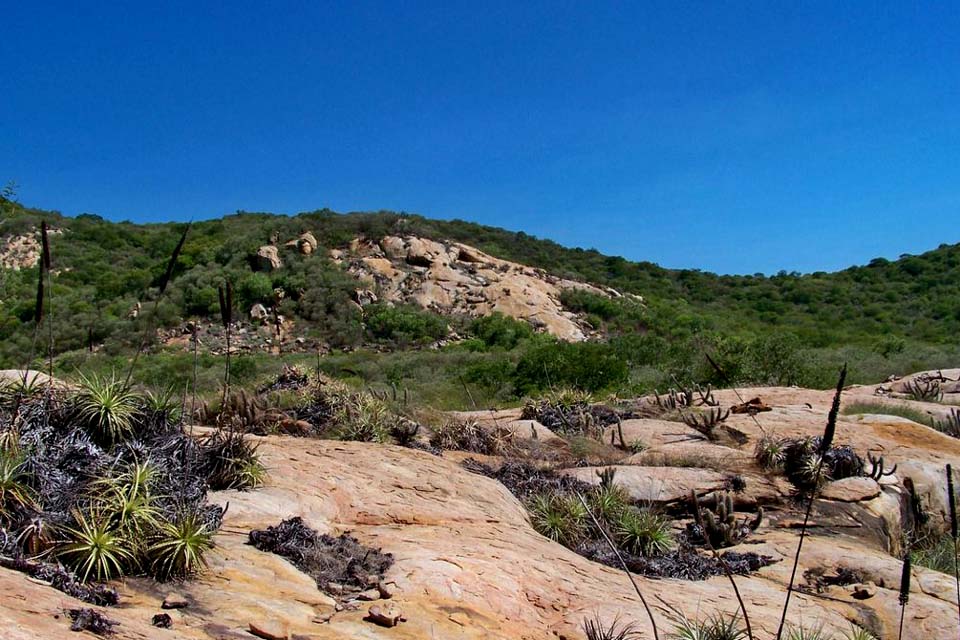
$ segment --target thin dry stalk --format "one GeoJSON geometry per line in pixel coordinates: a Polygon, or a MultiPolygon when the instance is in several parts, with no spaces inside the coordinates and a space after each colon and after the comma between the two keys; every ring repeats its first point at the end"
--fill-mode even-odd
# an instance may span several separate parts
{"type": "Polygon", "coordinates": [[[596,528],[600,531],[605,541],[618,560],[622,568],[626,574],[646,611],[648,617],[651,623],[655,640],[659,640],[659,633],[653,613],[621,554],[605,529],[593,513],[582,494],[578,490],[576,494],[580,502],[596,528]]]}
{"type": "MultiPolygon", "coordinates": [[[[832,406],[828,416],[828,420],[821,443],[819,460],[814,478],[821,478],[825,456],[822,454],[829,450],[835,433],[841,398],[847,372],[847,367],[845,363],[840,373],[832,406]]],[[[806,534],[813,505],[816,495],[817,486],[813,487],[810,492],[800,533],[800,537],[796,552],[776,638],[777,640],[781,640],[798,567],[801,551],[806,534]]]]}
{"type": "Polygon", "coordinates": [[[232,290],[232,285],[228,280],[224,286],[218,287],[218,298],[220,309],[222,324],[225,330],[226,344],[225,373],[224,371],[224,386],[222,404],[224,404],[229,394],[230,380],[231,333],[233,307],[232,290]]]}
{"type": "Polygon", "coordinates": [[[146,320],[139,344],[128,370],[125,381],[125,385],[129,386],[133,371],[134,371],[139,358],[145,348],[148,335],[152,332],[153,326],[157,316],[158,307],[168,285],[183,247],[192,223],[188,223],[172,253],[166,269],[164,275],[161,280],[158,296],[154,301],[150,315],[146,320]]]}
{"type": "Polygon", "coordinates": [[[911,556],[909,544],[906,549],[903,561],[901,578],[899,592],[899,602],[901,606],[901,610],[898,639],[902,640],[902,634],[905,615],[905,610],[909,600],[911,577],[911,556]]]}
{"type": "MultiPolygon", "coordinates": [[[[954,571],[958,606],[958,621],[960,621],[960,568],[957,561],[958,549],[958,534],[960,534],[960,530],[958,530],[958,521],[952,469],[952,464],[946,464],[948,495],[949,513],[951,529],[951,535],[953,543],[953,567],[954,571]]],[[[960,623],[957,628],[960,629],[960,623]]]]}

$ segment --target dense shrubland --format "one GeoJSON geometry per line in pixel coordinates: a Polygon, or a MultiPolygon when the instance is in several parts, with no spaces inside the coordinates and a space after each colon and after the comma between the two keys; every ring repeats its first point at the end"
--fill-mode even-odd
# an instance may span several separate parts
{"type": "MultiPolygon", "coordinates": [[[[446,382],[424,395],[459,395],[461,406],[468,406],[468,395],[485,404],[512,402],[531,392],[558,386],[576,386],[590,390],[645,392],[674,383],[769,383],[827,387],[839,363],[850,362],[850,382],[876,381],[889,375],[950,365],[960,353],[950,341],[959,327],[960,248],[949,246],[893,262],[882,260],[833,274],[757,276],[721,276],[695,271],[675,271],[561,246],[529,236],[457,221],[435,221],[389,212],[339,215],[325,209],[292,217],[244,213],[194,224],[179,259],[172,282],[153,319],[147,317],[166,261],[183,225],[112,223],[90,214],[71,218],[24,208],[5,198],[0,237],[30,231],[43,219],[64,233],[54,235],[53,328],[55,350],[75,366],[88,344],[96,345],[102,358],[115,357],[133,350],[145,321],[169,327],[191,317],[213,317],[217,310],[217,286],[231,280],[241,313],[256,303],[272,303],[275,288],[285,292],[277,311],[298,320],[305,334],[336,349],[368,345],[395,351],[431,344],[452,330],[467,338],[455,347],[474,354],[448,358],[459,365],[443,371],[446,382]],[[374,238],[390,233],[412,233],[467,242],[495,255],[644,296],[643,305],[627,298],[612,299],[582,291],[567,291],[562,302],[607,336],[602,344],[569,346],[535,336],[528,325],[505,318],[474,320],[443,318],[413,308],[374,306],[362,314],[350,300],[356,281],[323,257],[326,248],[343,245],[361,233],[374,238]],[[273,234],[288,240],[307,228],[317,237],[321,248],[309,257],[281,247],[285,267],[270,273],[254,272],[250,256],[273,234]],[[137,301],[144,303],[140,318],[127,317],[137,301]],[[703,355],[708,353],[720,367],[714,368],[703,355]]],[[[29,269],[4,273],[3,304],[0,308],[0,367],[21,366],[31,343],[35,274],[29,269]]],[[[415,387],[416,376],[376,371],[358,362],[363,383],[385,379],[415,387]]],[[[404,369],[434,368],[436,357],[417,354],[405,360],[404,369]]]]}

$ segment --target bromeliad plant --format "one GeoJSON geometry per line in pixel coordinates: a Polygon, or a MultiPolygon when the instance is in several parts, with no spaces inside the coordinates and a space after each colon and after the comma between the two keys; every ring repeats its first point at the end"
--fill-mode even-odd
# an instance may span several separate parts
{"type": "Polygon", "coordinates": [[[121,440],[131,435],[134,427],[136,417],[141,405],[141,399],[126,382],[119,380],[113,374],[109,377],[102,377],[95,375],[87,377],[80,373],[80,387],[74,398],[74,402],[78,416],[87,426],[91,434],[98,442],[108,445],[121,440]]]}
{"type": "Polygon", "coordinates": [[[30,477],[27,467],[27,456],[17,447],[15,442],[9,442],[0,449],[0,525],[8,525],[17,519],[18,515],[33,508],[36,503],[36,494],[30,483],[30,477]]]}
{"type": "Polygon", "coordinates": [[[98,581],[107,581],[123,574],[135,561],[135,555],[131,548],[131,541],[126,538],[117,527],[110,515],[100,509],[92,508],[86,511],[76,510],[73,515],[74,525],[64,529],[69,542],[58,551],[58,555],[77,575],[81,582],[85,582],[92,578],[98,581]]]}
{"type": "Polygon", "coordinates": [[[205,553],[214,547],[213,538],[214,531],[197,511],[187,511],[177,515],[172,521],[163,522],[158,529],[147,552],[151,562],[152,574],[161,580],[192,575],[206,566],[205,553]]]}

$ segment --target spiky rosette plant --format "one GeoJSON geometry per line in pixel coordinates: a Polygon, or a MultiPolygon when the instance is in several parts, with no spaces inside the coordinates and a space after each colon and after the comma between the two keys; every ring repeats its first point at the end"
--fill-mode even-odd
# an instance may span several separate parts
{"type": "Polygon", "coordinates": [[[94,375],[87,377],[80,373],[80,385],[73,398],[78,417],[85,425],[96,440],[104,444],[112,444],[127,437],[132,433],[140,405],[141,399],[130,387],[127,383],[118,379],[113,375],[106,377],[94,375]]]}
{"type": "Polygon", "coordinates": [[[58,551],[59,558],[76,573],[81,582],[85,582],[92,578],[98,581],[107,581],[115,577],[121,576],[136,558],[130,547],[130,542],[117,527],[109,514],[101,510],[92,508],[86,511],[76,510],[73,514],[75,525],[63,528],[69,542],[58,551]]]}
{"type": "Polygon", "coordinates": [[[30,475],[27,464],[27,458],[24,452],[12,444],[0,448],[0,525],[9,525],[17,519],[19,514],[34,507],[36,503],[37,495],[30,483],[30,475]]]}
{"type": "Polygon", "coordinates": [[[625,551],[635,555],[649,556],[666,552],[673,546],[674,542],[669,521],[660,515],[648,510],[631,507],[622,511],[617,519],[613,524],[613,532],[617,541],[625,551]]]}
{"type": "Polygon", "coordinates": [[[178,514],[171,520],[160,524],[148,550],[153,575],[159,579],[164,580],[174,577],[185,577],[196,573],[206,566],[205,553],[214,547],[213,538],[214,532],[201,514],[194,510],[189,510],[178,514]]]}

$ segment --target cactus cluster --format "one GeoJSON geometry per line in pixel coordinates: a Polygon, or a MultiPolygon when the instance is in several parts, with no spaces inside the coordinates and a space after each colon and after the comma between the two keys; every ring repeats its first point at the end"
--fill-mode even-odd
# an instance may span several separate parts
{"type": "Polygon", "coordinates": [[[713,395],[712,386],[708,384],[705,389],[696,384],[692,387],[682,387],[678,389],[670,388],[665,395],[661,396],[658,391],[654,390],[655,405],[664,410],[677,410],[685,407],[704,406],[719,407],[719,402],[713,395]]]}
{"type": "Polygon", "coordinates": [[[684,423],[697,431],[707,439],[713,441],[719,439],[715,429],[730,416],[730,409],[724,411],[717,407],[713,407],[704,412],[694,413],[685,413],[681,411],[681,417],[684,423]]]}
{"type": "Polygon", "coordinates": [[[785,475],[800,492],[809,492],[826,481],[866,475],[864,462],[851,447],[844,445],[823,449],[823,439],[819,436],[806,438],[786,439],[781,441],[781,450],[777,458],[781,458],[785,475]]]}
{"type": "Polygon", "coordinates": [[[955,438],[960,438],[960,410],[953,408],[951,408],[945,420],[936,422],[936,428],[940,431],[955,438]]]}
{"type": "Polygon", "coordinates": [[[684,407],[688,407],[693,406],[694,398],[692,389],[684,389],[678,390],[670,388],[664,396],[660,395],[658,390],[654,389],[654,397],[656,405],[661,409],[665,410],[674,411],[684,407]]]}
{"type": "Polygon", "coordinates": [[[726,491],[722,493],[714,492],[714,508],[702,506],[695,492],[691,492],[695,522],[692,526],[688,526],[688,534],[692,541],[704,541],[714,548],[720,548],[734,546],[740,543],[760,526],[763,516],[763,507],[758,508],[757,514],[752,518],[745,518],[738,520],[735,513],[733,499],[730,493],[726,491]]]}
{"type": "Polygon", "coordinates": [[[885,470],[884,458],[882,456],[876,457],[869,453],[868,454],[868,458],[871,464],[871,469],[866,475],[878,481],[885,476],[892,476],[896,471],[897,467],[896,463],[892,468],[885,470]]]}
{"type": "Polygon", "coordinates": [[[919,401],[938,402],[942,400],[943,396],[943,391],[941,385],[940,380],[935,378],[922,378],[918,376],[912,380],[905,382],[905,391],[913,399],[919,401]]]}

